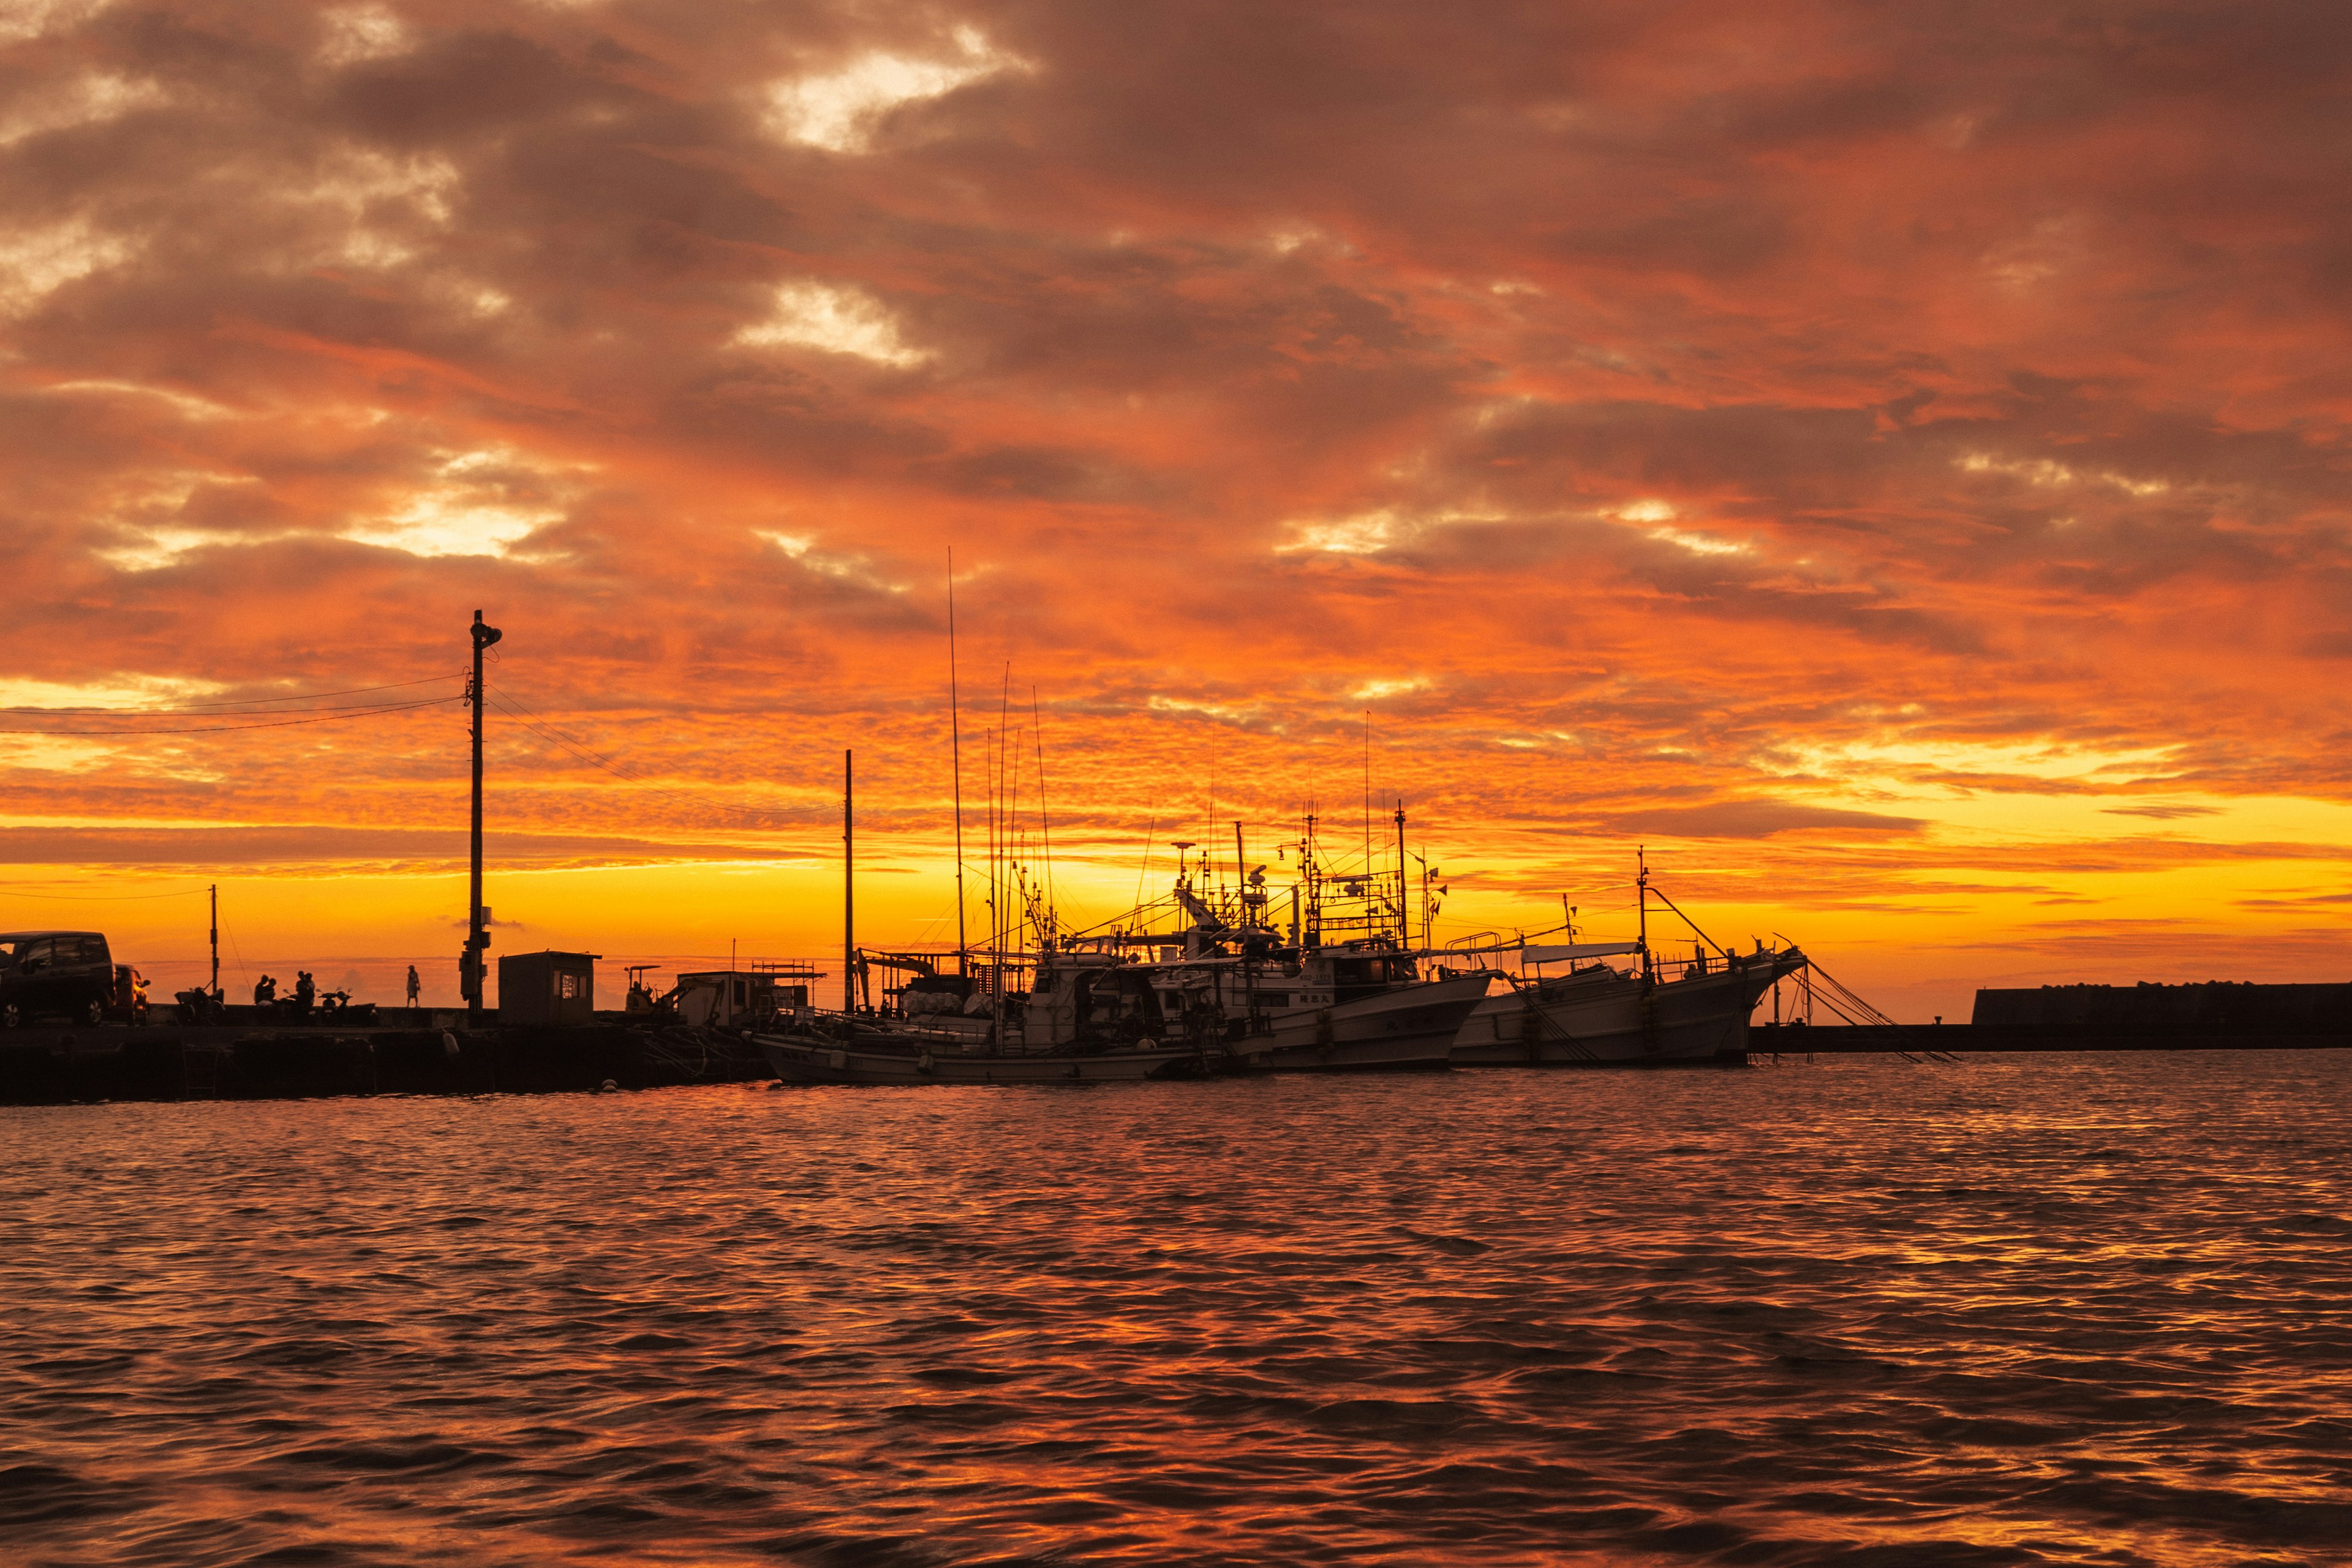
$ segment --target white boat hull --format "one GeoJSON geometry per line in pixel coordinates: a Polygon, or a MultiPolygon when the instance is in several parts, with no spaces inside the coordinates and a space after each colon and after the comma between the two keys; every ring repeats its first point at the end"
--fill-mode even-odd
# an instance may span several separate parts
{"type": "Polygon", "coordinates": [[[1473,1011],[1454,1043],[1451,1060],[1457,1066],[1582,1065],[1657,1065],[1702,1062],[1744,1055],[1753,1007],[1776,979],[1803,966],[1802,955],[1787,951],[1738,958],[1729,967],[1656,984],[1600,967],[1489,996],[1473,1011]]]}
{"type": "Polygon", "coordinates": [[[1479,1006],[1488,983],[1481,976],[1413,984],[1327,1007],[1285,1012],[1270,1020],[1270,1033],[1240,1037],[1229,1047],[1251,1067],[1277,1071],[1361,1070],[1375,1068],[1442,1068],[1450,1065],[1452,1049],[1473,1010],[1479,1006]]]}

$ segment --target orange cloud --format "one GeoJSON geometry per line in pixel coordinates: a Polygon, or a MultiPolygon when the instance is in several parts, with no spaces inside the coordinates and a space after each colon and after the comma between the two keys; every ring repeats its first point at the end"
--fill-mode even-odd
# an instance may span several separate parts
{"type": "MultiPolygon", "coordinates": [[[[2055,945],[2154,978],[2340,968],[2341,910],[2303,890],[2352,859],[2340,699],[2352,636],[2347,494],[2341,19],[2324,6],[2266,7],[2259,23],[2124,5],[2092,26],[2019,5],[1948,18],[1849,5],[1655,6],[1634,16],[1506,6],[1471,28],[1422,6],[1282,11],[979,5],[960,10],[390,4],[357,13],[191,3],[52,8],[0,44],[0,458],[9,472],[0,678],[24,729],[67,729],[56,711],[331,690],[454,672],[473,607],[509,629],[491,682],[493,858],[541,890],[530,924],[671,951],[705,939],[689,896],[633,894],[633,877],[781,878],[726,914],[768,948],[822,950],[838,752],[857,747],[869,842],[909,876],[874,917],[937,938],[947,892],[944,555],[956,548],[969,732],[1019,729],[1029,813],[1040,728],[1054,838],[1073,907],[1115,909],[1149,837],[1206,837],[1236,816],[1270,846],[1309,800],[1360,815],[1368,710],[1373,787],[1462,866],[1451,933],[1553,919],[1560,895],[1619,898],[1636,839],[1727,921],[1852,952],[1841,972],[1950,1015],[1984,954],[2055,945]]],[[[343,723],[198,736],[0,736],[17,889],[78,895],[234,877],[289,946],[320,921],[352,952],[439,951],[416,889],[447,877],[463,817],[462,722],[437,708],[343,723]],[[271,901],[288,878],[340,879],[341,908],[271,901]]]]}

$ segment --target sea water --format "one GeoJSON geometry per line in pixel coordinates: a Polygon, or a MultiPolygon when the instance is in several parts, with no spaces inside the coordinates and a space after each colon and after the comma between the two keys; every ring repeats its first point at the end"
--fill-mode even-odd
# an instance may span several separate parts
{"type": "Polygon", "coordinates": [[[702,1089],[632,1095],[114,1105],[0,1110],[0,1556],[12,1563],[2276,1563],[2352,1560],[2352,1052],[1833,1058],[1734,1071],[1494,1070],[1054,1089],[702,1089]]]}

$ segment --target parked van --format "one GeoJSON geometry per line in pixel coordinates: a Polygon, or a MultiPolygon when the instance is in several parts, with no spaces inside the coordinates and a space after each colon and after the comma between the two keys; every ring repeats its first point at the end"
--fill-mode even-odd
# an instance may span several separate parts
{"type": "Polygon", "coordinates": [[[104,934],[87,931],[25,931],[0,934],[0,1026],[14,1027],[37,1016],[63,1016],[78,1023],[99,1024],[110,1014],[136,1010],[137,980],[126,986],[113,961],[104,934]]]}

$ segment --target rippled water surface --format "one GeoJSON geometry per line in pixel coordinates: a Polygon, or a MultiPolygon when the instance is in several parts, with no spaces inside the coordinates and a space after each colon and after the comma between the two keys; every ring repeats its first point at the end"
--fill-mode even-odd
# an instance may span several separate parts
{"type": "Polygon", "coordinates": [[[2300,1563],[2352,1561],[2352,1228],[2346,1168],[2352,1058],[2337,1053],[1978,1058],[1952,1068],[1867,1058],[1721,1073],[1488,1072],[1075,1089],[700,1089],[627,1096],[0,1109],[0,1558],[28,1563],[917,1563],[990,1562],[2300,1563]]]}

